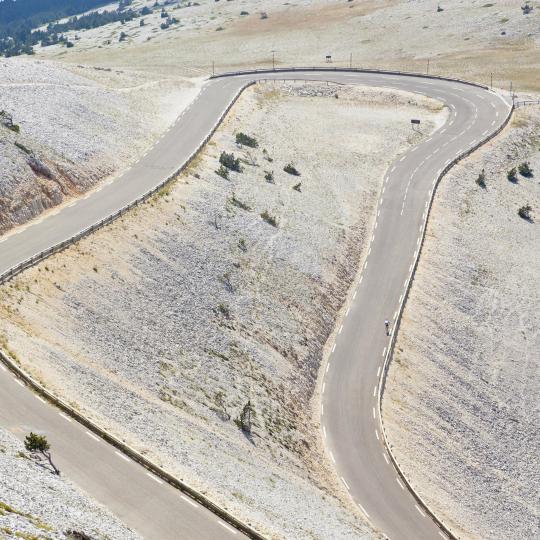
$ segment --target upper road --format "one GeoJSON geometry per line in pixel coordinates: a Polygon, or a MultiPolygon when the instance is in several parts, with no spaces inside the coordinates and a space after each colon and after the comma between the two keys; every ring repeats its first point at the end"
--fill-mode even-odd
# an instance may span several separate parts
{"type": "MultiPolygon", "coordinates": [[[[398,158],[384,177],[367,258],[363,264],[358,287],[353,293],[322,381],[321,425],[328,453],[351,496],[374,525],[392,540],[440,540],[441,532],[401,482],[386,453],[380,432],[378,396],[383,357],[390,340],[384,329],[385,318],[393,323],[416,257],[431,195],[440,172],[450,161],[500,127],[509,113],[509,104],[496,93],[459,82],[400,75],[353,72],[295,71],[246,74],[214,79],[208,82],[194,101],[169,130],[144,156],[119,178],[71,204],[0,240],[0,275],[22,261],[72,236],[120,209],[176,171],[204,139],[235,95],[247,82],[260,79],[309,79],[398,89],[426,95],[445,103],[450,113],[446,124],[424,141],[398,158]]],[[[213,539],[237,535],[202,507],[196,507],[167,485],[158,483],[141,467],[124,459],[105,443],[96,441],[76,422],[66,420],[53,408],[37,399],[30,391],[19,386],[8,373],[0,370],[0,424],[22,438],[30,429],[46,433],[53,446],[57,460],[67,475],[146,538],[163,540],[185,538],[213,539]]]]}

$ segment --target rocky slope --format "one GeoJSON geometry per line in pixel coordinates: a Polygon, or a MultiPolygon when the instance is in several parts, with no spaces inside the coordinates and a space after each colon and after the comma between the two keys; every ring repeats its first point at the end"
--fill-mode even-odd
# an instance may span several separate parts
{"type": "Polygon", "coordinates": [[[126,540],[136,540],[140,537],[128,529],[117,519],[62,477],[57,476],[32,457],[15,437],[6,431],[0,428],[0,538],[7,539],[74,540],[79,537],[72,533],[83,533],[95,540],[119,539],[126,540]]]}
{"type": "Polygon", "coordinates": [[[538,363],[540,356],[539,276],[540,272],[540,182],[540,113],[537,108],[518,109],[512,124],[499,138],[452,170],[442,182],[436,197],[418,270],[405,311],[384,399],[384,412],[392,444],[404,469],[435,510],[467,538],[484,539],[529,539],[538,537],[540,526],[539,500],[540,468],[538,459],[540,444],[538,395],[540,390],[538,363]],[[515,181],[508,181],[507,172],[528,160],[535,174],[528,178],[516,172],[515,181]],[[528,205],[532,207],[530,221],[518,216],[518,209],[528,205]],[[476,179],[485,168],[486,188],[478,187],[476,179]]]}
{"type": "Polygon", "coordinates": [[[435,102],[407,94],[319,85],[267,85],[249,89],[188,173],[146,205],[2,287],[2,325],[10,346],[29,370],[100,423],[243,518],[277,538],[366,538],[374,534],[355,512],[320,447],[318,420],[312,417],[311,404],[324,344],[362,259],[383,174],[392,158],[441,123],[446,115],[435,102]],[[242,173],[230,172],[228,180],[216,174],[221,151],[234,152],[241,160],[242,173]],[[251,434],[242,432],[237,425],[248,401],[256,411],[251,434]],[[239,130],[257,138],[258,148],[237,147],[234,136],[239,130]],[[410,130],[410,116],[421,115],[424,135],[410,130]],[[290,175],[282,169],[292,161],[301,176],[290,175]],[[325,123],[320,122],[320,110],[325,110],[325,123]]]}
{"type": "Polygon", "coordinates": [[[22,224],[74,196],[78,196],[125,167],[137,158],[168,125],[197,91],[197,83],[177,80],[148,80],[143,74],[78,67],[68,70],[55,63],[24,58],[12,58],[0,60],[0,136],[0,233],[22,224]]]}

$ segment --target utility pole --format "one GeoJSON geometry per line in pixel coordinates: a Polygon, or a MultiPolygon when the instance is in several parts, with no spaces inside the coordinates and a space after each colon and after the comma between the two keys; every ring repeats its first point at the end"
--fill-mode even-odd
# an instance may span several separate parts
{"type": "Polygon", "coordinates": [[[493,74],[491,71],[490,78],[490,88],[493,89],[493,74]]]}
{"type": "Polygon", "coordinates": [[[275,52],[277,51],[273,50],[271,51],[272,53],[272,70],[275,71],[275,52]]]}

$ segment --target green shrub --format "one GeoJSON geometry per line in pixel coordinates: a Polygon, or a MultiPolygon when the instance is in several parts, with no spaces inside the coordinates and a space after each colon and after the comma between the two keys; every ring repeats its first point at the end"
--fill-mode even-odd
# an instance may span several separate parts
{"type": "Polygon", "coordinates": [[[29,155],[33,154],[32,153],[31,150],[30,150],[25,146],[23,144],[16,141],[14,144],[17,147],[25,153],[29,155]]]}
{"type": "Polygon", "coordinates": [[[301,192],[301,182],[298,182],[298,183],[294,185],[292,189],[298,191],[296,192],[301,192]]]}
{"type": "Polygon", "coordinates": [[[517,171],[515,167],[514,167],[507,172],[507,179],[512,182],[515,183],[517,182],[517,171]]]}
{"type": "Polygon", "coordinates": [[[265,180],[269,183],[275,184],[273,171],[265,171],[265,180]]]}
{"type": "Polygon", "coordinates": [[[267,210],[265,210],[260,214],[262,219],[266,222],[274,227],[278,227],[278,223],[276,218],[273,216],[269,214],[267,210]]]}
{"type": "Polygon", "coordinates": [[[533,176],[533,171],[530,167],[530,166],[529,162],[523,162],[518,166],[518,170],[521,175],[525,177],[529,178],[533,176]]]}
{"type": "Polygon", "coordinates": [[[530,205],[526,205],[521,207],[518,209],[518,214],[521,218],[526,220],[528,221],[532,221],[531,210],[532,212],[532,208],[530,205]]]}
{"type": "Polygon", "coordinates": [[[222,165],[228,169],[234,171],[238,172],[242,172],[239,159],[235,157],[233,153],[227,153],[223,151],[220,156],[219,160],[222,165]]]}
{"type": "Polygon", "coordinates": [[[476,181],[477,185],[484,189],[486,188],[486,177],[484,169],[482,169],[482,170],[478,177],[476,181]]]}
{"type": "Polygon", "coordinates": [[[236,143],[241,145],[246,146],[253,148],[257,148],[258,147],[258,143],[256,139],[248,135],[241,132],[240,132],[236,134],[236,143]]]}
{"type": "Polygon", "coordinates": [[[300,172],[296,169],[292,163],[289,163],[282,169],[289,174],[296,176],[300,176],[300,172]]]}
{"type": "Polygon", "coordinates": [[[229,178],[229,170],[225,167],[222,165],[221,165],[218,170],[215,171],[217,175],[221,176],[223,178],[228,180],[229,178]]]}
{"type": "Polygon", "coordinates": [[[236,197],[233,191],[233,194],[230,200],[233,205],[246,211],[250,211],[251,207],[247,204],[236,198],[236,197]]]}

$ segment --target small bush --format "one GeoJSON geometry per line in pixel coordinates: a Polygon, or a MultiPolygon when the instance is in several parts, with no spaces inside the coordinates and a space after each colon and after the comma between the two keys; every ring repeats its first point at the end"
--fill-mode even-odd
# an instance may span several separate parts
{"type": "Polygon", "coordinates": [[[243,238],[239,240],[238,245],[239,249],[244,252],[247,252],[247,245],[245,239],[243,239],[243,238]]]}
{"type": "Polygon", "coordinates": [[[218,170],[215,171],[217,175],[218,175],[227,180],[229,180],[229,171],[227,168],[222,165],[221,165],[218,170]]]}
{"type": "Polygon", "coordinates": [[[476,181],[477,185],[484,189],[486,188],[486,177],[484,169],[482,169],[482,170],[478,177],[476,181]]]}
{"type": "Polygon", "coordinates": [[[518,214],[521,218],[526,220],[528,221],[532,221],[531,210],[532,212],[532,208],[530,205],[526,205],[521,207],[518,209],[518,214]]]}
{"type": "Polygon", "coordinates": [[[245,16],[250,14],[246,11],[241,11],[240,14],[241,16],[245,16]]]}
{"type": "Polygon", "coordinates": [[[226,305],[221,303],[221,304],[218,305],[217,310],[218,312],[226,318],[230,318],[230,309],[226,305]]]}
{"type": "Polygon", "coordinates": [[[33,154],[32,153],[31,150],[30,150],[25,146],[23,144],[16,141],[14,144],[17,147],[25,153],[29,155],[33,154]]]}
{"type": "Polygon", "coordinates": [[[301,182],[298,182],[298,183],[294,185],[292,189],[298,191],[296,192],[301,192],[301,182]]]}
{"type": "Polygon", "coordinates": [[[119,41],[121,42],[126,40],[127,38],[127,34],[125,32],[121,32],[119,37],[119,41]]]}
{"type": "Polygon", "coordinates": [[[236,134],[236,143],[242,145],[247,146],[252,148],[256,148],[258,147],[258,143],[256,139],[248,135],[241,132],[240,132],[236,134]]]}
{"type": "Polygon", "coordinates": [[[533,171],[530,167],[530,166],[529,162],[522,162],[518,167],[519,174],[527,178],[529,178],[533,176],[533,171]]]}
{"type": "Polygon", "coordinates": [[[231,203],[235,206],[242,209],[242,210],[249,211],[251,210],[251,207],[247,204],[243,202],[236,198],[234,191],[231,199],[231,203]]]}
{"type": "Polygon", "coordinates": [[[265,180],[269,183],[274,184],[274,176],[273,171],[265,171],[265,180]]]}
{"type": "Polygon", "coordinates": [[[239,159],[235,157],[233,153],[227,153],[223,151],[220,156],[219,161],[223,166],[230,170],[238,172],[242,172],[239,159]]]}
{"type": "Polygon", "coordinates": [[[515,167],[514,167],[507,172],[507,179],[512,182],[515,183],[517,183],[517,171],[515,167]]]}
{"type": "Polygon", "coordinates": [[[262,219],[266,222],[274,227],[278,228],[278,223],[276,218],[273,216],[269,214],[267,210],[265,210],[260,214],[262,219]]]}
{"type": "Polygon", "coordinates": [[[292,163],[289,163],[282,169],[289,174],[296,176],[300,176],[301,175],[299,171],[296,169],[292,163]]]}

